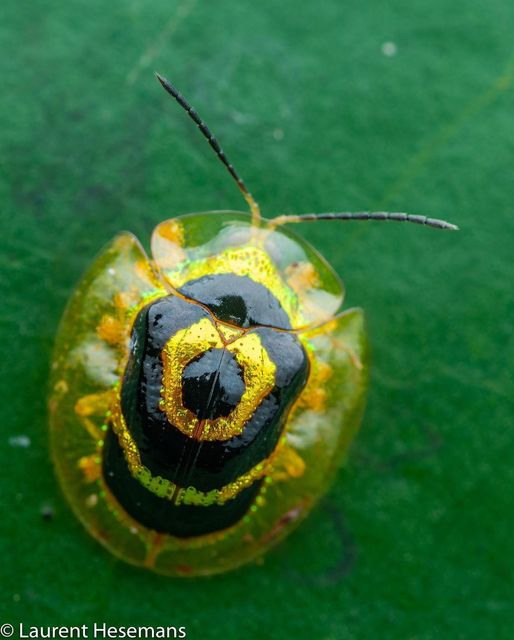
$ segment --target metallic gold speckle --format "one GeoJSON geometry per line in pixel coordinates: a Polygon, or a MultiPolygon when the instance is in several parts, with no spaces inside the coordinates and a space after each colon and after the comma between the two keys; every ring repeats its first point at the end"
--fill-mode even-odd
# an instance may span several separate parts
{"type": "Polygon", "coordinates": [[[224,347],[233,354],[243,371],[245,390],[238,405],[229,415],[210,420],[200,421],[197,416],[182,404],[182,375],[185,366],[197,356],[212,348],[224,348],[215,326],[210,319],[205,318],[189,327],[179,331],[170,338],[162,351],[163,367],[163,382],[162,393],[164,401],[164,410],[170,423],[186,435],[201,441],[206,440],[227,440],[242,433],[245,425],[251,417],[260,402],[274,388],[276,366],[271,360],[256,333],[246,333],[224,347]]]}

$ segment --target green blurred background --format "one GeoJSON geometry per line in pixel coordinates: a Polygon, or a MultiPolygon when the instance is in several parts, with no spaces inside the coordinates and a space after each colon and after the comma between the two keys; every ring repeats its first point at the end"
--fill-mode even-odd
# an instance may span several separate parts
{"type": "Polygon", "coordinates": [[[513,431],[514,77],[514,5],[507,0],[357,1],[109,0],[2,0],[0,11],[0,122],[1,308],[0,487],[2,559],[0,621],[38,625],[101,622],[124,625],[186,625],[189,638],[411,639],[512,638],[514,631],[514,435],[513,431]],[[374,355],[368,410],[349,462],[318,509],[296,533],[258,565],[210,579],[188,581],[168,579],[123,565],[88,537],[63,500],[49,461],[45,401],[49,357],[58,320],[75,282],[97,252],[120,229],[132,230],[147,244],[152,228],[161,220],[183,212],[244,207],[244,201],[190,121],[165,94],[151,75],[155,69],[171,78],[209,124],[267,213],[386,208],[448,218],[463,229],[457,234],[386,223],[320,224],[296,229],[321,250],[345,280],[348,305],[365,307],[374,355]]]}

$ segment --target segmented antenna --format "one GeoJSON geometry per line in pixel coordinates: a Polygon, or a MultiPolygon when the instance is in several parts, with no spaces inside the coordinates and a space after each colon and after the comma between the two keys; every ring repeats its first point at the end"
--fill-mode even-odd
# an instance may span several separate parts
{"type": "Polygon", "coordinates": [[[258,224],[261,216],[259,206],[230,162],[216,139],[207,126],[191,106],[180,93],[169,81],[157,72],[156,76],[162,86],[176,101],[186,112],[198,127],[200,131],[225,167],[236,182],[250,208],[253,224],[258,224]]]}
{"type": "Polygon", "coordinates": [[[333,213],[311,213],[295,215],[282,215],[272,219],[269,222],[270,226],[274,227],[289,223],[294,223],[325,220],[339,220],[343,221],[352,220],[379,220],[403,222],[408,222],[440,229],[456,231],[459,228],[455,225],[443,220],[431,218],[425,216],[408,214],[399,212],[345,212],[333,213]]]}

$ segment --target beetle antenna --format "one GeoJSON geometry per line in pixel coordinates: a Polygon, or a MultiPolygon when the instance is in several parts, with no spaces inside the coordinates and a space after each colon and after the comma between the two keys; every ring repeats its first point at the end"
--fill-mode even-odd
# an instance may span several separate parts
{"type": "Polygon", "coordinates": [[[214,136],[206,125],[194,109],[174,86],[165,78],[158,73],[154,73],[162,86],[176,101],[186,112],[198,127],[200,131],[216,154],[219,159],[225,166],[230,174],[236,182],[249,206],[252,216],[252,223],[258,226],[261,216],[259,206],[230,162],[214,136]]]}
{"type": "Polygon", "coordinates": [[[446,221],[429,217],[398,212],[345,212],[333,213],[311,213],[295,215],[282,215],[274,218],[269,221],[269,226],[274,227],[289,223],[294,223],[327,220],[339,220],[343,221],[352,220],[381,220],[403,222],[409,222],[435,228],[455,231],[459,229],[457,226],[446,221]]]}

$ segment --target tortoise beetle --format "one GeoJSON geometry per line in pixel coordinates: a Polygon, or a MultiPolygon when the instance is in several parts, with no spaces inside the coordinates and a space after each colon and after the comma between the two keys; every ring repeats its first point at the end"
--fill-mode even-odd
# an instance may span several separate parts
{"type": "Polygon", "coordinates": [[[256,203],[204,122],[167,80],[157,75],[162,86],[188,113],[235,180],[250,207],[250,213],[223,211],[183,215],[161,223],[153,231],[151,260],[133,234],[121,233],[106,247],[80,281],[64,313],[56,341],[49,398],[51,449],[59,480],[73,510],[91,534],[121,559],[169,575],[193,576],[222,572],[250,561],[285,537],[305,516],[330,483],[361,421],[367,385],[368,354],[362,310],[354,309],[338,312],[343,299],[343,286],[333,269],[309,243],[282,227],[288,222],[365,219],[408,221],[444,229],[457,229],[444,221],[400,213],[347,213],[307,214],[263,220],[256,203]]]}

